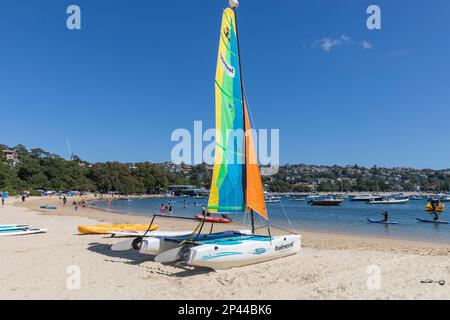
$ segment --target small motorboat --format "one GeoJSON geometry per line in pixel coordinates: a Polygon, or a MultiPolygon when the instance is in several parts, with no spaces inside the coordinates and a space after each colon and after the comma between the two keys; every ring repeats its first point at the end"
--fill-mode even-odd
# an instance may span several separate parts
{"type": "Polygon", "coordinates": [[[302,202],[306,201],[306,198],[305,197],[293,197],[289,199],[292,201],[302,202]]]}
{"type": "Polygon", "coordinates": [[[350,198],[351,201],[354,202],[366,202],[375,200],[380,198],[381,197],[374,196],[370,194],[359,194],[350,198]]]}
{"type": "Polygon", "coordinates": [[[390,197],[386,197],[388,198],[384,198],[372,200],[367,203],[370,204],[381,204],[385,205],[398,204],[405,204],[409,202],[409,198],[398,199],[390,197]]]}
{"type": "Polygon", "coordinates": [[[204,220],[205,222],[214,223],[231,223],[232,221],[231,219],[222,217],[206,216],[204,216],[200,214],[197,214],[193,216],[198,220],[204,220]]]}
{"type": "Polygon", "coordinates": [[[313,206],[340,206],[343,201],[342,199],[328,198],[319,198],[311,200],[307,203],[313,206]]]}
{"type": "Polygon", "coordinates": [[[265,197],[265,203],[280,203],[281,199],[282,198],[276,197],[265,197]]]}

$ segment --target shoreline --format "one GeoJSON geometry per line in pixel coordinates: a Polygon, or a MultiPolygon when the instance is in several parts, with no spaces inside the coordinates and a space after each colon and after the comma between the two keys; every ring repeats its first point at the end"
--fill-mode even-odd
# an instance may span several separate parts
{"type": "MultiPolygon", "coordinates": [[[[373,250],[390,251],[398,249],[409,249],[419,253],[422,249],[435,249],[440,254],[444,255],[450,253],[450,243],[430,240],[426,239],[422,240],[394,236],[384,237],[380,235],[366,235],[342,232],[327,231],[298,228],[296,231],[302,235],[302,245],[312,248],[325,248],[339,250],[346,249],[354,247],[353,243],[359,243],[359,249],[364,248],[368,250],[373,250]],[[386,249],[386,245],[392,246],[392,249],[386,249]]],[[[149,215],[141,215],[134,213],[125,213],[117,211],[100,208],[90,205],[85,208],[80,208],[78,212],[73,211],[72,205],[68,204],[64,207],[58,197],[46,198],[38,197],[34,197],[24,203],[17,201],[14,205],[25,208],[32,211],[36,210],[49,215],[53,215],[79,217],[93,219],[101,223],[150,223],[153,214],[159,214],[156,212],[149,212],[149,215]],[[43,203],[58,206],[56,212],[51,212],[39,208],[43,203]]],[[[190,230],[196,226],[197,220],[191,223],[174,219],[159,218],[154,222],[159,225],[160,229],[169,231],[190,230]]],[[[238,223],[230,223],[221,225],[215,224],[215,230],[245,229],[243,225],[238,223]]],[[[286,232],[274,226],[271,227],[273,235],[285,234],[286,232]]],[[[87,199],[88,204],[100,199],[90,195],[87,199]]],[[[68,198],[68,203],[72,202],[68,198]]]]}
{"type": "MultiPolygon", "coordinates": [[[[165,265],[153,262],[152,258],[135,252],[112,252],[109,247],[121,239],[101,235],[78,235],[76,226],[104,222],[148,222],[148,217],[108,213],[90,208],[81,208],[77,214],[71,205],[63,207],[60,199],[29,199],[24,203],[14,200],[7,200],[7,204],[0,208],[0,224],[27,224],[48,229],[48,233],[19,237],[0,237],[0,255],[8,258],[0,264],[0,274],[2,274],[1,299],[130,299],[173,300],[179,299],[216,300],[319,299],[323,300],[346,299],[450,299],[450,267],[448,261],[450,250],[449,246],[408,241],[365,238],[332,234],[301,232],[303,242],[300,254],[259,264],[217,272],[208,269],[177,265],[165,265]],[[378,289],[369,288],[367,284],[373,267],[380,269],[381,285],[378,289]],[[49,203],[59,207],[54,211],[38,210],[39,205],[49,203]],[[423,284],[425,279],[445,280],[447,285],[423,284]],[[79,286],[73,287],[73,279],[79,276],[79,286]]],[[[162,230],[192,230],[192,224],[162,220],[158,222],[162,230]]]]}

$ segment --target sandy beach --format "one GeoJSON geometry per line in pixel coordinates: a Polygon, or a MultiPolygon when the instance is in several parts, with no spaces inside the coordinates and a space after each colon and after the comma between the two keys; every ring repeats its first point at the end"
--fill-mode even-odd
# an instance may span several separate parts
{"type": "MultiPolygon", "coordinates": [[[[13,199],[8,199],[5,206],[0,208],[0,224],[26,224],[49,229],[46,234],[0,238],[1,274],[0,299],[263,299],[450,299],[450,247],[443,244],[320,233],[313,233],[302,229],[303,247],[299,255],[251,266],[219,272],[173,265],[160,265],[135,252],[118,253],[110,251],[110,245],[119,240],[106,236],[78,235],[77,226],[88,224],[149,222],[147,217],[134,216],[110,213],[90,208],[81,208],[76,213],[68,198],[68,205],[64,207],[59,198],[32,198],[23,203],[13,199]],[[38,208],[44,204],[56,205],[58,209],[50,212],[38,208]],[[420,282],[427,280],[445,280],[445,285],[420,282]]],[[[161,230],[190,230],[193,223],[168,220],[159,220],[161,230]]]]}

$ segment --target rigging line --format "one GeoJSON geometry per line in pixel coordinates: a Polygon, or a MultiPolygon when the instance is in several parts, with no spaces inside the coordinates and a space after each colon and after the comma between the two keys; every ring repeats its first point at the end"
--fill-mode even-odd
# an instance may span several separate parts
{"type": "MultiPolygon", "coordinates": [[[[294,227],[287,213],[283,204],[283,202],[281,198],[280,203],[281,207],[283,212],[285,216],[288,221],[289,224],[294,231],[298,233],[297,229],[294,227]]],[[[272,176],[270,176],[270,181],[276,193],[279,194],[278,190],[273,182],[272,176]]]]}
{"type": "Polygon", "coordinates": [[[293,231],[285,228],[280,227],[276,225],[272,225],[272,223],[270,226],[276,229],[280,229],[279,230],[287,232],[293,234],[298,234],[298,231],[296,230],[293,231]]]}

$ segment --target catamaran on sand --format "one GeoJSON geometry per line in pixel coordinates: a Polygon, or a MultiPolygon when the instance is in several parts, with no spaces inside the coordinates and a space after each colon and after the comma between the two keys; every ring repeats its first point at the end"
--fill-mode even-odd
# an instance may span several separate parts
{"type": "MultiPolygon", "coordinates": [[[[271,236],[260,171],[252,138],[249,113],[243,87],[236,13],[238,5],[237,0],[230,0],[230,7],[224,11],[221,28],[215,85],[216,101],[216,137],[215,160],[212,184],[207,210],[212,215],[235,215],[244,214],[250,216],[251,230],[241,230],[221,232],[213,232],[214,223],[210,224],[209,233],[201,233],[208,221],[202,220],[191,234],[171,237],[138,237],[133,240],[125,240],[124,245],[118,244],[116,248],[127,250],[129,245],[144,254],[156,255],[155,261],[163,263],[179,262],[194,266],[206,267],[221,270],[267,261],[299,253],[301,245],[301,236],[297,234],[278,236],[271,236]],[[267,235],[256,235],[255,215],[265,222],[263,227],[267,229],[267,235]],[[238,130],[245,132],[240,138],[234,134],[238,130]]],[[[154,223],[155,215],[150,225],[154,223]]]]}

